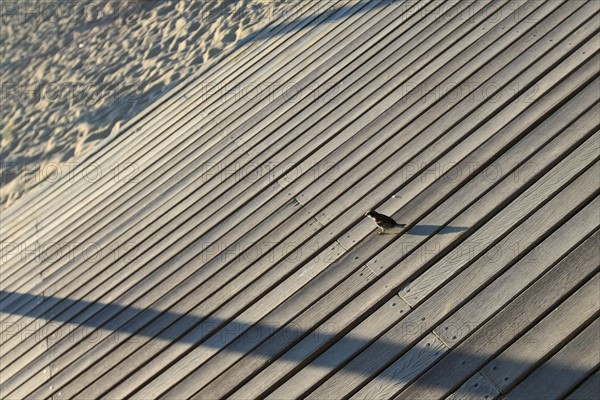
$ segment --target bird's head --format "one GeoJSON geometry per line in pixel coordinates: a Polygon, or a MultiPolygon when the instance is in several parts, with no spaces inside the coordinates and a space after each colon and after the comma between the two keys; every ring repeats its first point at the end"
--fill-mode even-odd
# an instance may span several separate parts
{"type": "Polygon", "coordinates": [[[371,210],[365,214],[365,216],[371,218],[375,218],[375,214],[376,214],[375,210],[371,210]]]}

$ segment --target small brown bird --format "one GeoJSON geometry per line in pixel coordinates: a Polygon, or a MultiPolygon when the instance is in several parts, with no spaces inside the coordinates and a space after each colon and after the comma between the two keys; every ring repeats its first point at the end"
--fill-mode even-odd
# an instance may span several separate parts
{"type": "MultiPolygon", "coordinates": [[[[402,228],[406,226],[405,224],[398,224],[395,220],[388,216],[378,213],[374,209],[365,214],[365,216],[370,218],[374,220],[374,221],[381,230],[377,232],[379,235],[387,233],[389,232],[385,232],[395,228],[402,228]]],[[[392,233],[397,233],[396,231],[392,233]]]]}

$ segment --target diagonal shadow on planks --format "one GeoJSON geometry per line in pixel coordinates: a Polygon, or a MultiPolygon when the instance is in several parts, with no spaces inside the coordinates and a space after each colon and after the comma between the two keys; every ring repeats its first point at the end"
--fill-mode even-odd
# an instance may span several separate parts
{"type": "MultiPolygon", "coordinates": [[[[379,379],[383,379],[406,385],[415,380],[415,369],[419,369],[419,365],[427,365],[436,362],[444,352],[434,343],[423,343],[412,347],[410,360],[404,368],[383,371],[378,375],[379,379]]],[[[83,323],[88,329],[83,334],[88,336],[85,340],[97,342],[105,340],[113,340],[124,343],[136,341],[136,336],[129,336],[139,332],[142,327],[134,324],[125,324],[118,327],[114,326],[103,332],[90,320],[83,323]]],[[[321,342],[335,339],[339,333],[334,328],[328,332],[307,332],[290,325],[280,328],[267,322],[252,324],[244,322],[234,322],[233,326],[243,332],[251,326],[273,332],[282,330],[284,339],[295,339],[313,335],[314,339],[321,342]]],[[[383,340],[379,340],[373,343],[369,339],[345,335],[337,341],[344,342],[355,347],[375,346],[386,352],[397,353],[401,348],[408,349],[403,345],[383,340]]],[[[187,315],[172,315],[177,318],[190,319],[193,325],[203,323],[209,331],[216,326],[231,325],[229,321],[208,317],[187,315]]],[[[454,349],[451,354],[462,359],[464,364],[474,366],[478,369],[490,362],[493,358],[472,354],[462,353],[454,349]]],[[[545,364],[546,371],[561,374],[574,374],[585,376],[588,371],[569,365],[553,364],[545,364]]],[[[163,313],[150,309],[143,310],[112,304],[104,304],[103,307],[110,308],[116,313],[132,311],[150,315],[154,318],[163,313]]],[[[53,342],[69,339],[68,335],[75,331],[74,327],[63,326],[62,332],[55,333],[49,340],[50,348],[53,342]]],[[[519,370],[531,365],[531,360],[503,360],[504,365],[512,369],[519,370]]],[[[154,338],[178,343],[185,332],[179,332],[177,336],[172,334],[164,334],[169,330],[163,330],[154,338]]],[[[353,368],[350,372],[360,375],[370,375],[367,371],[361,370],[360,366],[351,363],[341,368],[353,368]]],[[[326,359],[317,358],[313,361],[333,370],[339,368],[336,362],[329,363],[326,359]]],[[[14,332],[10,324],[17,328],[16,323],[3,322],[5,329],[2,341],[14,332]]],[[[228,340],[229,333],[234,334],[233,330],[222,332],[224,351],[230,351],[230,347],[226,347],[228,340]]],[[[23,293],[19,294],[28,300],[39,301],[43,297],[23,293]]],[[[286,352],[282,357],[287,357],[300,365],[306,362],[305,358],[295,359],[286,352]]],[[[409,323],[405,326],[407,334],[422,328],[409,323]]],[[[60,299],[72,303],[83,303],[87,306],[99,305],[91,302],[60,299]]],[[[218,342],[204,342],[199,346],[207,346],[218,347],[218,342]]],[[[462,390],[478,393],[480,389],[462,386],[462,390]]],[[[57,317],[49,320],[49,324],[66,322],[57,317]]],[[[252,336],[245,335],[244,339],[251,342],[255,340],[259,344],[252,336]]],[[[495,336],[500,333],[496,331],[488,339],[494,342],[495,336]]],[[[586,325],[590,324],[595,318],[591,318],[586,325]]],[[[451,391],[456,388],[443,388],[451,391]]],[[[70,320],[71,324],[80,322],[70,320]]],[[[22,336],[29,333],[21,331],[22,336]]],[[[275,336],[268,340],[274,341],[275,336]]],[[[424,335],[428,329],[423,330],[424,335]]]]}
{"type": "Polygon", "coordinates": [[[416,225],[409,229],[406,234],[410,235],[421,236],[425,236],[456,233],[466,231],[469,227],[449,226],[444,227],[436,225],[416,225]]]}

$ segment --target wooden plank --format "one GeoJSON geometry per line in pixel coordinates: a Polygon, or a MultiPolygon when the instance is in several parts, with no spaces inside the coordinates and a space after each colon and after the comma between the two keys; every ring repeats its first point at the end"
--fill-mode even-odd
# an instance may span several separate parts
{"type": "MultiPolygon", "coordinates": [[[[171,206],[195,191],[199,185],[192,185],[193,191],[189,190],[176,197],[173,195],[194,181],[199,177],[192,179],[183,179],[181,185],[176,185],[170,190],[165,192],[166,184],[172,185],[173,177],[178,177],[177,173],[185,173],[197,168],[207,162],[219,162],[219,159],[215,160],[209,158],[203,153],[216,151],[217,146],[208,146],[204,141],[192,146],[192,142],[197,142],[198,135],[197,124],[207,119],[207,115],[202,113],[193,120],[187,123],[188,138],[180,131],[184,128],[178,125],[172,128],[172,131],[164,132],[168,137],[176,138],[181,137],[186,139],[173,150],[181,151],[168,163],[155,162],[148,171],[153,173],[146,177],[151,183],[145,190],[139,191],[136,197],[127,202],[127,207],[134,207],[135,213],[127,221],[142,219],[152,211],[162,214],[166,212],[171,206]],[[158,201],[158,205],[164,205],[156,211],[157,203],[148,201],[150,195],[157,197],[166,196],[171,197],[170,201],[164,204],[164,197],[158,201]],[[183,161],[185,157],[196,157],[196,163],[192,164],[189,160],[183,161]],[[138,206],[140,201],[144,201],[147,206],[141,209],[138,206]]],[[[128,223],[123,223],[122,218],[117,218],[120,210],[114,206],[108,207],[109,202],[103,199],[103,215],[116,222],[112,226],[118,228],[108,235],[105,228],[98,232],[103,232],[105,237],[109,237],[113,240],[119,234],[130,228],[128,223]]],[[[102,181],[97,182],[111,189],[112,199],[120,201],[125,197],[130,198],[128,191],[131,185],[122,186],[122,191],[117,190],[123,182],[114,182],[111,176],[104,175],[102,181]]],[[[126,159],[134,161],[138,166],[142,166],[152,161],[156,161],[158,155],[163,155],[167,149],[163,147],[147,154],[139,160],[132,159],[131,155],[126,159]]],[[[44,232],[51,232],[55,239],[60,227],[69,227],[80,220],[76,219],[68,223],[60,220],[56,226],[48,226],[44,232]]],[[[84,218],[91,214],[98,216],[98,204],[89,206],[88,211],[94,210],[94,213],[83,213],[84,218]]],[[[218,130],[222,130],[222,124],[215,125],[213,120],[209,120],[208,127],[218,130]]],[[[99,228],[97,217],[94,223],[86,229],[99,228]]],[[[141,181],[144,175],[142,170],[135,177],[141,181]]],[[[228,143],[228,152],[236,147],[228,143]]],[[[44,265],[41,269],[45,271],[48,267],[44,265]]],[[[63,243],[70,243],[68,237],[63,243]]],[[[81,238],[74,233],[72,237],[81,238]]],[[[55,263],[49,263],[56,269],[55,263]]],[[[98,238],[92,240],[98,243],[98,238]]],[[[199,170],[205,172],[207,168],[199,170]]],[[[268,68],[263,73],[269,72],[268,68]]],[[[106,239],[101,243],[106,243],[106,239]]]]}
{"type": "Polygon", "coordinates": [[[568,400],[589,400],[596,399],[600,397],[600,371],[598,370],[590,376],[576,389],[565,398],[568,400]]]}
{"type": "MultiPolygon", "coordinates": [[[[501,263],[508,259],[524,256],[505,273],[481,292],[466,305],[449,318],[444,321],[435,331],[442,340],[451,347],[462,340],[474,329],[482,324],[531,283],[544,273],[571,247],[596,228],[596,210],[592,207],[586,207],[586,213],[581,212],[564,224],[570,229],[560,229],[561,235],[552,234],[550,239],[535,247],[530,251],[526,249],[542,237],[545,229],[551,232],[554,228],[549,221],[529,220],[531,225],[522,229],[517,229],[486,253],[483,260],[478,260],[479,268],[489,268],[490,264],[501,263]]],[[[593,174],[600,174],[600,168],[593,168],[586,172],[591,179],[580,183],[592,185],[592,189],[600,186],[600,176],[597,181],[593,174]]],[[[566,207],[559,207],[554,210],[561,216],[568,214],[575,202],[566,207]]],[[[580,201],[579,196],[575,194],[575,201],[580,201]]],[[[455,295],[463,295],[460,289],[455,295]]]]}
{"type": "Polygon", "coordinates": [[[394,363],[395,369],[387,371],[393,373],[384,373],[372,381],[351,397],[354,399],[369,399],[390,398],[398,391],[425,371],[431,363],[437,362],[442,356],[443,352],[447,349],[445,345],[435,334],[430,333],[408,351],[405,357],[394,363]]]}
{"type": "MultiPolygon", "coordinates": [[[[274,56],[283,53],[288,46],[295,41],[290,39],[307,36],[305,31],[300,32],[299,28],[310,25],[316,17],[307,15],[306,11],[299,7],[300,15],[309,17],[288,25],[282,24],[271,33],[275,33],[275,38],[268,41],[266,46],[252,44],[244,47],[252,49],[249,53],[242,50],[239,59],[241,68],[233,68],[227,64],[221,68],[212,69],[211,74],[205,77],[206,81],[213,81],[220,82],[226,85],[240,76],[253,77],[245,71],[256,71],[274,56]],[[286,32],[292,32],[291,38],[289,34],[284,38],[278,35],[286,32]],[[255,62],[259,59],[263,62],[255,62]]],[[[151,125],[147,128],[162,127],[168,123],[176,121],[175,115],[180,114],[180,99],[171,100],[170,108],[152,117],[152,121],[145,124],[135,130],[136,135],[123,135],[114,142],[121,142],[118,147],[115,143],[110,146],[111,152],[103,152],[97,159],[87,161],[102,165],[111,165],[116,161],[128,158],[135,146],[139,147],[139,143],[147,142],[152,133],[154,138],[160,134],[155,128],[154,132],[141,131],[144,125],[151,125]],[[131,143],[134,137],[136,142],[131,143]]],[[[187,90],[182,90],[181,96],[185,96],[194,100],[185,108],[186,112],[210,105],[214,105],[215,93],[212,93],[211,102],[206,102],[206,94],[202,87],[204,81],[197,80],[199,84],[190,86],[187,90]]],[[[324,28],[318,24],[312,30],[318,31],[324,28]]],[[[325,15],[331,3],[324,5],[325,15]]],[[[73,192],[69,198],[73,200],[73,192]]]]}
{"type": "MultiPolygon", "coordinates": [[[[125,303],[140,297],[140,293],[133,291],[127,292],[121,299],[122,306],[117,308],[106,308],[104,303],[77,303],[69,309],[84,309],[77,317],[77,323],[62,324],[59,329],[68,329],[71,333],[68,338],[63,338],[52,346],[58,356],[65,353],[54,362],[57,370],[70,367],[68,374],[76,371],[79,376],[83,368],[82,363],[88,365],[95,359],[89,357],[78,360],[80,369],[74,369],[74,363],[78,356],[96,345],[96,341],[83,340],[92,334],[88,325],[108,329],[112,326],[122,326],[127,323],[134,322],[138,327],[148,322],[149,315],[141,315],[139,319],[130,321],[138,312],[150,306],[158,312],[165,310],[180,299],[171,293],[161,302],[155,302],[167,293],[174,285],[167,283],[145,279],[149,287],[156,286],[153,296],[147,296],[144,300],[149,303],[134,302],[133,305],[138,307],[124,308],[125,303]],[[106,322],[113,314],[118,314],[110,322],[106,322]],[[68,350],[76,345],[79,351],[68,350]],[[94,316],[91,320],[86,322],[86,319],[94,316]],[[105,321],[104,325],[100,321],[105,321]]],[[[122,343],[123,339],[123,332],[109,332],[101,335],[105,349],[110,349],[122,343]],[[115,336],[120,336],[120,340],[115,340],[115,336]]],[[[285,259],[289,254],[289,248],[287,251],[280,249],[275,254],[267,253],[260,256],[265,260],[276,255],[277,259],[285,259]]],[[[317,228],[318,223],[310,221],[306,223],[305,229],[314,232],[317,228]]],[[[22,348],[20,344],[12,351],[12,357],[22,357],[22,348]]],[[[322,258],[314,264],[323,268],[323,264],[330,262],[328,258],[322,258]]],[[[203,306],[197,306],[196,315],[204,315],[203,306]]],[[[17,384],[22,378],[25,372],[21,371],[21,375],[12,380],[17,384]]],[[[187,283],[187,288],[193,288],[196,283],[192,281],[187,283]]],[[[298,203],[289,204],[289,208],[293,210],[298,203]]],[[[243,261],[251,263],[255,258],[248,258],[243,261]]],[[[284,248],[290,246],[290,242],[281,244],[284,248]]],[[[177,274],[171,276],[171,280],[178,280],[177,274]]],[[[30,338],[26,343],[31,344],[34,338],[30,338]]],[[[100,356],[103,352],[97,351],[95,355],[100,356]]],[[[247,252],[253,252],[256,248],[250,248],[247,252]]],[[[254,229],[261,231],[260,225],[254,229]]],[[[9,378],[8,373],[1,378],[9,378]]],[[[298,279],[299,284],[305,280],[298,279]]],[[[219,248],[219,243],[214,244],[219,248]]],[[[193,264],[190,268],[196,268],[193,264]]],[[[134,283],[139,281],[132,279],[134,283]]],[[[226,294],[230,297],[230,291],[226,294]]],[[[66,379],[62,375],[60,379],[66,379]]],[[[203,293],[198,291],[199,296],[203,293]]],[[[304,279],[309,279],[309,275],[304,279]]]]}
{"type": "MultiPolygon", "coordinates": [[[[598,334],[600,330],[600,320],[596,319],[587,328],[568,343],[557,353],[531,374],[513,390],[504,397],[508,399],[514,399],[531,398],[536,395],[542,398],[558,398],[564,396],[583,380],[589,373],[600,365],[600,342],[598,334]]],[[[595,296],[597,297],[598,289],[596,288],[595,296]]]]}
{"type": "MultiPolygon", "coordinates": [[[[469,287],[475,289],[494,273],[494,269],[486,270],[477,269],[478,274],[456,283],[451,283],[433,295],[428,302],[424,303],[420,312],[409,315],[403,319],[415,324],[422,323],[420,319],[426,316],[427,324],[435,324],[455,307],[459,306],[462,300],[451,295],[457,290],[467,290],[464,281],[468,281],[469,287]]],[[[510,229],[520,219],[519,214],[523,212],[523,217],[543,201],[553,190],[541,189],[555,179],[554,173],[550,173],[530,187],[507,207],[493,217],[480,232],[491,230],[500,234],[503,229],[510,229]]],[[[350,362],[347,368],[351,369],[358,365],[365,374],[379,368],[408,345],[412,344],[400,329],[399,324],[386,333],[382,338],[396,344],[397,352],[383,353],[379,347],[370,347],[350,362]]],[[[327,397],[335,393],[347,393],[362,383],[364,377],[347,373],[345,369],[336,374],[308,397],[327,397]]],[[[417,270],[428,263],[431,256],[422,252],[415,252],[394,266],[393,270],[400,269],[403,276],[386,274],[386,284],[394,284],[389,281],[399,279],[400,283],[410,275],[413,269],[417,270]]],[[[487,207],[496,201],[504,200],[507,195],[501,185],[497,185],[481,199],[469,207],[468,218],[478,218],[478,207],[487,207]]],[[[399,258],[393,247],[388,247],[376,258],[385,265],[392,263],[399,258]]],[[[440,236],[430,240],[436,242],[434,255],[457,241],[440,236]]],[[[353,300],[350,304],[369,296],[377,296],[371,291],[377,288],[382,293],[379,280],[353,300]]],[[[356,319],[354,308],[345,307],[344,321],[350,318],[356,319]]],[[[453,224],[453,226],[469,226],[473,223],[453,224]]],[[[453,221],[459,221],[468,215],[463,214],[453,221]]],[[[594,146],[598,139],[590,139],[590,145],[594,146]]],[[[341,327],[343,324],[338,316],[337,322],[341,327]]],[[[562,162],[573,158],[573,153],[562,162]]],[[[496,269],[501,265],[492,264],[496,269]]],[[[558,166],[552,170],[558,172],[558,166]]],[[[417,340],[416,337],[409,340],[417,340]]],[[[441,205],[438,210],[443,209],[441,205]]]]}
{"type": "MultiPolygon", "coordinates": [[[[424,41],[417,47],[418,52],[409,51],[405,54],[399,53],[392,71],[381,71],[381,78],[375,80],[366,87],[363,100],[356,104],[358,109],[368,111],[357,120],[358,113],[351,110],[344,115],[335,115],[334,119],[318,122],[326,130],[341,129],[343,134],[337,136],[330,142],[324,144],[331,148],[335,143],[356,142],[357,144],[349,146],[350,151],[357,149],[358,143],[370,149],[376,148],[378,143],[393,136],[394,131],[380,133],[368,126],[379,116],[388,121],[408,109],[414,109],[413,113],[423,112],[432,104],[419,104],[420,94],[410,92],[414,85],[436,86],[452,78],[456,81],[460,81],[478,67],[462,68],[453,62],[447,62],[456,54],[463,51],[468,44],[475,44],[473,48],[463,53],[466,58],[471,58],[483,49],[478,41],[484,35],[475,29],[479,27],[490,28],[497,22],[486,21],[490,7],[485,7],[473,15],[471,23],[461,22],[461,17],[466,20],[466,16],[458,15],[450,20],[444,27],[453,27],[458,23],[458,27],[440,40],[436,32],[435,39],[440,41],[424,41]],[[381,102],[376,102],[371,93],[379,85],[393,87],[400,95],[393,93],[381,102]],[[376,138],[380,137],[374,147],[367,138],[377,132],[376,138]],[[382,114],[393,104],[395,113],[382,114]],[[426,54],[440,54],[431,61],[426,54]],[[361,128],[360,135],[356,136],[357,128],[361,128]],[[351,131],[350,135],[344,132],[347,128],[351,131]],[[360,105],[365,100],[367,106],[360,105]]],[[[320,149],[300,164],[297,169],[304,170],[316,167],[320,177],[327,169],[327,164],[332,162],[331,158],[318,164],[319,155],[327,150],[320,149]]],[[[298,179],[297,171],[292,170],[278,181],[282,186],[286,186],[298,179]]],[[[334,162],[345,157],[349,153],[338,150],[334,156],[334,162]]],[[[419,39],[418,35],[411,38],[411,42],[419,39]]],[[[484,57],[478,56],[477,60],[484,60],[484,57]]],[[[506,10],[509,6],[503,6],[501,10],[506,10]]],[[[366,154],[370,152],[360,151],[366,154]]],[[[304,202],[308,200],[299,199],[304,202]]]]}
{"type": "MultiPolygon", "coordinates": [[[[260,379],[261,375],[264,380],[274,379],[272,377],[277,376],[278,372],[277,374],[275,367],[278,363],[274,363],[270,364],[273,366],[266,369],[254,379],[260,379]],[[270,369],[273,368],[273,370],[270,369]]],[[[262,358],[263,360],[265,356],[264,355],[266,351],[267,353],[265,354],[272,354],[269,352],[273,351],[272,345],[268,347],[260,346],[257,351],[260,356],[261,357],[255,357],[256,361],[252,363],[258,363],[262,358]]],[[[299,326],[305,326],[304,324],[308,323],[312,325],[314,322],[314,320],[308,313],[304,315],[308,318],[306,322],[302,321],[301,323],[297,320],[293,320],[295,324],[302,324],[299,326]]],[[[340,299],[340,294],[329,299],[329,303],[330,305],[333,300],[337,303],[338,303],[340,299]]],[[[306,343],[307,348],[310,349],[315,347],[317,345],[314,343],[306,343]]],[[[335,321],[328,321],[331,323],[335,323],[339,325],[340,326],[344,326],[344,324],[337,320],[333,320],[335,321]]],[[[414,260],[415,263],[424,262],[424,260],[419,257],[414,260]]],[[[336,291],[339,290],[342,294],[341,288],[345,286],[338,285],[338,287],[336,287],[336,291]]],[[[368,300],[364,300],[368,303],[374,301],[372,300],[374,299],[370,298],[368,300]]],[[[381,288],[380,289],[379,293],[384,292],[385,292],[385,289],[381,288]]],[[[469,192],[468,195],[469,197],[473,196],[473,192],[469,192]]],[[[348,287],[352,287],[353,283],[349,282],[348,283],[348,287]]],[[[528,199],[524,201],[526,203],[531,202],[531,199],[528,199]]],[[[364,292],[358,297],[366,296],[364,292]]],[[[514,186],[514,183],[512,181],[510,182],[511,186],[514,186]]],[[[449,206],[453,203],[450,201],[448,201],[449,206]]],[[[395,254],[394,253],[395,257],[396,257],[400,256],[396,253],[395,254]]],[[[357,307],[364,307],[361,305],[357,305],[357,307]]],[[[489,205],[491,204],[487,203],[487,202],[483,204],[489,205]]],[[[459,201],[458,204],[463,204],[463,203],[459,201]]],[[[593,139],[590,143],[594,143],[593,139]]],[[[453,204],[456,208],[456,203],[453,204]]],[[[387,263],[382,264],[386,266],[387,263]]],[[[319,313],[316,310],[312,312],[316,312],[319,313]]],[[[304,329],[310,330],[308,328],[308,327],[304,329]]],[[[373,288],[369,288],[370,291],[373,288]]],[[[214,382],[218,382],[218,379],[217,381],[214,382]]],[[[340,318],[342,317],[337,317],[340,318]]],[[[218,378],[221,379],[223,378],[218,378]]]]}
{"type": "MultiPolygon", "coordinates": [[[[480,288],[485,281],[484,277],[497,274],[497,270],[506,269],[505,263],[518,255],[504,253],[491,262],[486,261],[485,256],[481,258],[467,269],[453,281],[449,283],[449,288],[444,287],[437,293],[446,293],[443,297],[447,308],[454,304],[459,304],[480,288]],[[477,276],[477,283],[472,284],[473,276],[477,276]]],[[[514,235],[520,230],[525,231],[530,234],[542,233],[549,228],[539,224],[538,219],[553,213],[559,214],[546,221],[556,218],[549,226],[555,225],[560,219],[565,210],[556,210],[554,206],[566,200],[563,194],[570,194],[577,193],[582,184],[590,182],[582,179],[580,186],[571,185],[568,191],[561,193],[552,201],[522,224],[504,240],[500,242],[487,253],[498,255],[495,249],[506,248],[504,244],[511,243],[507,240],[520,240],[521,235],[514,235]],[[545,207],[546,213],[542,212],[545,207]]],[[[564,225],[565,229],[581,228],[581,224],[588,220],[588,229],[595,229],[597,225],[589,222],[590,216],[594,214],[599,202],[589,206],[577,215],[578,219],[570,220],[568,226],[564,225]]],[[[446,329],[449,324],[443,323],[443,329],[433,331],[451,348],[458,341],[458,334],[454,329],[450,331],[446,329]],[[449,335],[454,335],[451,342],[446,340],[449,335]]],[[[404,355],[395,363],[385,369],[381,376],[393,376],[397,374],[397,369],[408,355],[404,355]]],[[[430,318],[430,315],[417,308],[414,313],[416,317],[408,316],[414,321],[419,315],[423,318],[430,318]]],[[[387,392],[391,389],[378,381],[377,388],[383,392],[387,392]]],[[[467,326],[471,329],[477,328],[477,317],[473,318],[467,326]]],[[[580,240],[580,236],[573,239],[566,247],[565,252],[580,240]]],[[[423,387],[450,387],[451,382],[441,385],[426,385],[423,387]]],[[[595,177],[599,171],[587,171],[588,179],[595,177]]],[[[463,325],[457,325],[460,333],[469,334],[463,325]]],[[[446,394],[438,393],[427,393],[426,396],[440,397],[446,394]]],[[[580,202],[581,198],[573,203],[564,203],[569,205],[567,209],[580,202]]],[[[382,397],[381,393],[370,393],[373,398],[382,397]]],[[[576,230],[578,235],[585,234],[585,231],[576,230]]],[[[560,257],[561,253],[555,257],[560,257]]],[[[388,381],[388,385],[393,384],[388,381]]],[[[490,309],[489,313],[494,312],[490,309]]]]}
{"type": "MultiPolygon", "coordinates": [[[[410,140],[422,129],[435,120],[438,114],[442,114],[457,104],[456,103],[469,95],[470,90],[460,86],[470,78],[492,59],[516,42],[521,36],[500,36],[500,22],[513,26],[518,23],[507,16],[503,21],[492,18],[483,21],[472,34],[462,38],[460,42],[454,44],[451,49],[458,48],[462,56],[452,58],[452,53],[436,59],[418,72],[417,77],[404,82],[395,90],[402,95],[377,103],[363,116],[352,121],[351,129],[361,128],[358,135],[352,141],[359,141],[361,136],[368,135],[373,132],[382,131],[377,141],[368,141],[361,145],[372,151],[383,144],[389,138],[394,136],[401,146],[410,140]],[[413,134],[413,127],[408,123],[413,123],[426,112],[432,116],[419,124],[418,129],[413,134]],[[441,91],[449,87],[454,88],[443,93],[447,96],[428,96],[423,94],[431,90],[441,91]],[[423,80],[419,76],[430,73],[432,71],[430,76],[423,80]],[[396,135],[400,131],[404,135],[396,135]],[[447,100],[452,95],[452,100],[447,100]],[[432,109],[433,104],[436,108],[432,109]]],[[[310,156],[298,167],[304,170],[318,163],[310,156]]],[[[492,63],[492,69],[496,71],[506,64],[503,59],[499,65],[492,63]]],[[[510,3],[501,8],[505,13],[516,3],[510,3]]],[[[288,175],[280,184],[293,181],[294,177],[288,175]]],[[[542,15],[549,11],[542,6],[536,12],[542,15]]],[[[388,146],[382,146],[378,151],[389,151],[388,146]]],[[[326,171],[325,165],[320,165],[319,170],[326,171]]],[[[299,197],[299,201],[305,203],[305,200],[299,197]]],[[[386,143],[393,149],[394,144],[386,143]]],[[[376,164],[366,164],[370,168],[376,164]]],[[[361,148],[358,154],[365,152],[361,148]]],[[[553,7],[560,4],[554,2],[553,7]]],[[[410,68],[407,73],[413,73],[410,68]]],[[[487,17],[489,14],[481,13],[487,17]]]]}
{"type": "MultiPolygon", "coordinates": [[[[274,53],[279,49],[286,48],[279,42],[284,42],[289,36],[285,34],[301,28],[310,22],[311,7],[304,7],[304,3],[300,3],[299,7],[295,7],[295,11],[282,16],[283,20],[271,23],[266,29],[254,35],[254,39],[245,44],[241,48],[224,52],[219,56],[214,64],[203,65],[198,73],[180,84],[167,95],[160,98],[141,113],[126,124],[123,130],[137,124],[142,125],[156,120],[160,117],[170,116],[169,112],[180,102],[180,96],[189,96],[190,92],[197,91],[197,86],[191,83],[200,78],[219,80],[229,79],[231,71],[240,73],[258,59],[257,55],[267,56],[274,53]],[[222,62],[226,60],[237,60],[239,64],[222,62]],[[272,37],[281,38],[273,41],[272,37]],[[280,23],[287,20],[288,24],[280,23]],[[293,19],[298,16],[298,20],[293,19]]],[[[54,200],[57,194],[65,191],[64,185],[59,188],[53,185],[49,188],[35,188],[30,196],[23,201],[7,210],[7,223],[13,220],[15,215],[31,213],[31,204],[34,198],[37,207],[45,206],[50,200],[54,200]],[[48,196],[35,196],[47,191],[48,196]],[[40,205],[39,197],[43,199],[40,205]]],[[[126,146],[130,135],[122,135],[101,145],[84,158],[85,163],[97,162],[115,149],[126,146]]]]}
{"type": "MultiPolygon", "coordinates": [[[[461,260],[470,257],[471,250],[464,248],[460,248],[445,260],[440,266],[440,270],[428,270],[424,274],[408,284],[403,289],[401,296],[412,305],[418,304],[425,297],[456,272],[456,266],[460,264],[461,260]]],[[[531,173],[541,167],[536,162],[532,162],[525,165],[519,170],[514,171],[514,178],[519,180],[519,174],[531,173]]],[[[530,135],[524,139],[522,146],[530,146],[533,142],[538,140],[537,135],[542,133],[542,129],[537,128],[536,135],[530,135]]],[[[503,158],[514,157],[521,158],[523,155],[519,147],[515,147],[508,152],[502,155],[503,158]]],[[[492,177],[499,173],[504,173],[498,169],[498,165],[495,163],[488,168],[492,177]]],[[[573,127],[569,127],[567,132],[577,134],[578,126],[585,121],[580,120],[573,127]]],[[[568,140],[563,134],[556,139],[557,144],[564,140],[568,140]]],[[[464,174],[464,170],[458,169],[455,174],[464,174]]],[[[588,125],[588,129],[593,128],[593,125],[588,125]]],[[[589,112],[586,117],[592,116],[589,112]]],[[[548,123],[552,122],[549,119],[548,123]]],[[[552,119],[555,120],[553,115],[552,119]]],[[[597,112],[595,108],[594,112],[597,112]]]]}
{"type": "MultiPolygon", "coordinates": [[[[351,348],[355,345],[349,341],[358,341],[368,343],[372,338],[377,329],[373,327],[380,326],[385,326],[389,320],[406,312],[410,308],[397,296],[390,299],[378,312],[374,313],[354,329],[348,341],[343,340],[335,342],[329,353],[320,355],[317,360],[302,370],[302,373],[294,376],[286,390],[273,392],[270,397],[293,398],[301,396],[308,381],[302,379],[314,380],[327,374],[332,365],[342,361],[348,356],[345,350],[347,347],[351,348]]],[[[233,398],[243,398],[245,394],[237,392],[233,396],[233,398]]],[[[330,336],[335,335],[338,330],[334,328],[330,336]]],[[[292,359],[287,362],[294,362],[292,359]]]]}
{"type": "Polygon", "coordinates": [[[415,398],[434,395],[443,396],[454,387],[475,373],[499,352],[534,324],[566,296],[589,278],[598,269],[597,260],[600,250],[598,246],[600,234],[597,230],[593,235],[571,252],[542,277],[522,293],[506,307],[502,309],[479,329],[469,336],[438,364],[432,368],[400,395],[415,398]],[[580,267],[580,274],[572,274],[571,267],[574,263],[580,267]],[[530,307],[534,303],[538,307],[530,307]]]}
{"type": "MultiPolygon", "coordinates": [[[[600,308],[600,300],[597,295],[600,291],[600,281],[596,278],[587,293],[588,297],[579,297],[577,302],[570,301],[565,307],[560,307],[522,336],[487,365],[481,372],[503,393],[507,393],[554,352],[588,324],[600,308]]],[[[567,365],[565,373],[569,373],[571,368],[576,369],[574,365],[567,365]]]]}
{"type": "MultiPolygon", "coordinates": [[[[356,345],[355,342],[360,342],[365,346],[377,336],[381,329],[388,327],[389,323],[405,313],[411,308],[396,295],[390,299],[385,305],[372,314],[348,334],[346,338],[338,341],[324,353],[319,356],[267,397],[275,399],[279,398],[284,399],[301,398],[304,392],[315,382],[326,376],[334,366],[343,363],[349,356],[356,345]]],[[[253,393],[261,393],[261,389],[252,391],[255,379],[247,383],[242,389],[235,392],[231,398],[246,398],[253,393]]],[[[430,337],[429,342],[422,344],[429,349],[433,344],[441,343],[430,337]]],[[[290,364],[297,363],[292,355],[283,362],[290,364]]],[[[256,386],[269,386],[273,383],[261,384],[256,386]]],[[[301,355],[296,359],[302,359],[301,355]]]]}
{"type": "Polygon", "coordinates": [[[500,393],[481,373],[477,373],[453,393],[445,399],[448,400],[483,400],[496,398],[500,393]]]}

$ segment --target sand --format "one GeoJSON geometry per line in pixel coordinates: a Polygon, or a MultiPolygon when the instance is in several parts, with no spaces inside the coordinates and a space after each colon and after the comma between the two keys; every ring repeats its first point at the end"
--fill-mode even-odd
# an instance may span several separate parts
{"type": "Polygon", "coordinates": [[[253,0],[165,1],[149,0],[89,1],[75,1],[3,2],[0,39],[2,43],[1,78],[2,82],[0,168],[0,209],[10,207],[29,190],[43,181],[56,179],[102,141],[119,134],[123,124],[179,83],[191,76],[220,54],[267,25],[280,12],[294,3],[281,0],[253,0]]]}

